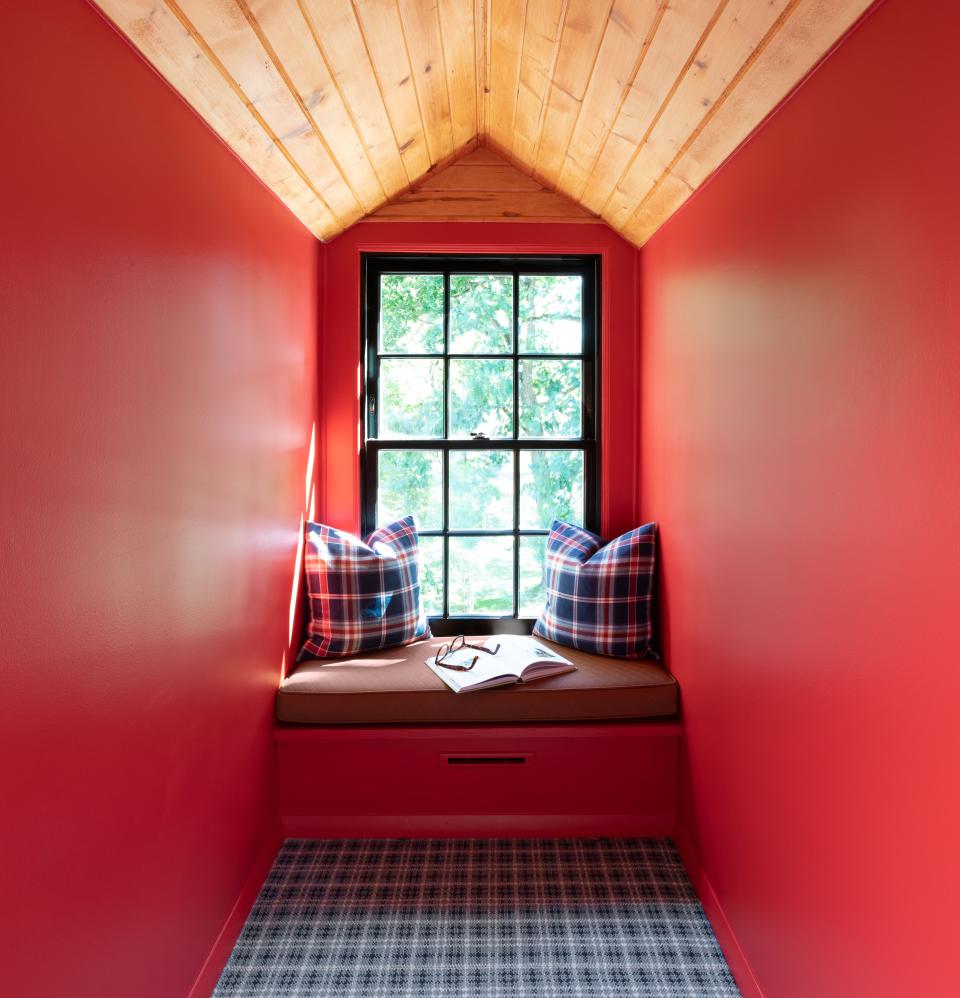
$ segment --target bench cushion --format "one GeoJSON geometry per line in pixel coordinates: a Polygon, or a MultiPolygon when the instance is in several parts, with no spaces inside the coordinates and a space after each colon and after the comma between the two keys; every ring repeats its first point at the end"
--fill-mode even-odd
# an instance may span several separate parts
{"type": "Polygon", "coordinates": [[[308,724],[335,724],[486,723],[587,720],[619,720],[672,716],[678,709],[677,681],[653,660],[629,661],[604,657],[547,643],[578,666],[578,671],[534,682],[455,695],[423,662],[436,651],[443,639],[430,639],[410,645],[341,659],[304,662],[283,682],[277,696],[277,719],[282,722],[308,724]]]}

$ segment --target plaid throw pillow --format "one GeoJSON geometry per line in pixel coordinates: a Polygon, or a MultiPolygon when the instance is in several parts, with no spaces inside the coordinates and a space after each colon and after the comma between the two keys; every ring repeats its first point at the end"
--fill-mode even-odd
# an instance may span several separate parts
{"type": "Polygon", "coordinates": [[[593,653],[622,658],[641,658],[652,654],[652,595],[656,548],[656,524],[651,523],[628,532],[607,543],[591,532],[570,523],[554,520],[546,547],[545,582],[547,597],[544,609],[535,625],[533,633],[548,640],[593,653]]]}
{"type": "Polygon", "coordinates": [[[420,598],[417,531],[414,518],[410,516],[373,531],[364,542],[352,535],[322,524],[308,523],[304,557],[310,617],[300,657],[322,658],[354,655],[361,652],[410,643],[430,635],[420,598]]]}

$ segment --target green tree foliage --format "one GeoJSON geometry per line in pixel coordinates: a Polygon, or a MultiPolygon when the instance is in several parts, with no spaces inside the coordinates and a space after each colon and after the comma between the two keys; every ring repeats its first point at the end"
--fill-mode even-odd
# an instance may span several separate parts
{"type": "MultiPolygon", "coordinates": [[[[580,277],[521,275],[518,289],[520,350],[545,355],[519,362],[519,436],[525,439],[580,436],[582,361],[549,357],[549,353],[581,353],[580,277]]],[[[382,521],[413,512],[422,531],[442,526],[442,464],[441,451],[402,449],[402,439],[444,436],[443,391],[444,361],[438,360],[383,358],[380,369],[379,425],[381,437],[397,438],[401,449],[380,451],[377,519],[382,521]]],[[[514,413],[513,362],[506,359],[450,359],[449,432],[454,439],[481,432],[491,439],[512,437],[514,413]]],[[[513,278],[509,275],[450,275],[450,336],[452,353],[511,354],[513,347],[513,278]]],[[[509,450],[450,453],[450,526],[460,529],[511,529],[513,525],[513,456],[509,450]]],[[[438,353],[443,352],[443,279],[441,275],[384,275],[381,284],[380,350],[393,353],[438,353]]],[[[512,612],[514,538],[472,538],[451,540],[450,613],[497,614],[512,612]]],[[[554,518],[583,521],[583,454],[578,450],[530,449],[520,455],[520,528],[547,529],[554,518]]],[[[536,614],[542,601],[543,537],[520,538],[520,612],[536,614]]],[[[442,540],[423,537],[423,584],[428,613],[442,610],[442,540]]]]}
{"type": "Polygon", "coordinates": [[[442,353],[444,348],[443,318],[444,314],[444,292],[442,275],[420,274],[389,274],[382,276],[380,292],[380,349],[388,353],[442,353]]]}
{"type": "Polygon", "coordinates": [[[519,305],[519,351],[526,353],[580,353],[582,345],[582,282],[579,276],[521,275],[518,289],[519,305]]]}
{"type": "Polygon", "coordinates": [[[452,353],[511,353],[513,333],[513,277],[508,275],[450,275],[450,348],[452,353]]]}

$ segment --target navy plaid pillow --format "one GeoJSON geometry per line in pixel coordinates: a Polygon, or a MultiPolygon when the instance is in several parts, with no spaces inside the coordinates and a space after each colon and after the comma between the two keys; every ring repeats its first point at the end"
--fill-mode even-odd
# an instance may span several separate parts
{"type": "Polygon", "coordinates": [[[533,633],[548,640],[593,653],[622,658],[642,658],[652,654],[652,597],[656,550],[656,523],[644,525],[605,543],[602,538],[581,527],[561,521],[554,521],[546,544],[545,583],[547,594],[546,605],[535,625],[533,633]]]}
{"type": "Polygon", "coordinates": [[[410,643],[430,635],[420,597],[417,530],[414,518],[409,516],[372,532],[363,542],[355,536],[321,524],[307,523],[304,559],[310,617],[300,657],[322,658],[354,655],[361,652],[410,643]]]}

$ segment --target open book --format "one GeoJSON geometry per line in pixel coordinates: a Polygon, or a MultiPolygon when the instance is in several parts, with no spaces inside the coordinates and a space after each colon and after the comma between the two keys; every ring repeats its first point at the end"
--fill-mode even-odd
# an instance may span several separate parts
{"type": "MultiPolygon", "coordinates": [[[[519,683],[524,683],[577,670],[575,665],[531,637],[512,635],[495,635],[486,639],[483,644],[492,650],[499,643],[499,651],[494,655],[465,646],[444,659],[445,664],[468,665],[476,655],[479,659],[470,671],[459,671],[436,664],[433,657],[426,660],[426,665],[456,693],[519,683]]],[[[479,639],[472,643],[481,643],[479,639]]]]}

